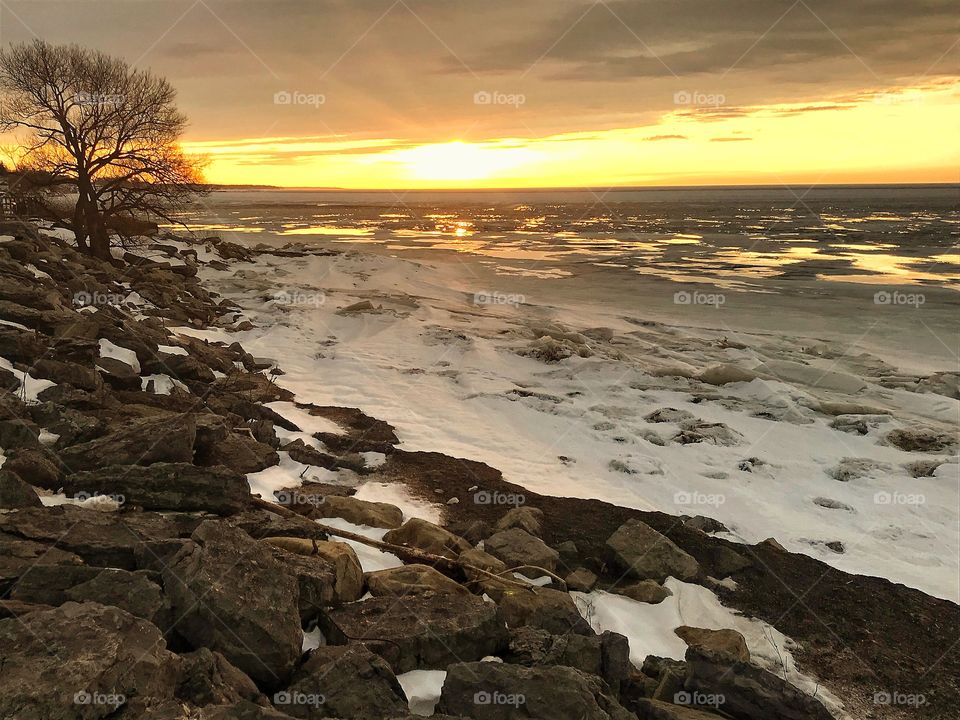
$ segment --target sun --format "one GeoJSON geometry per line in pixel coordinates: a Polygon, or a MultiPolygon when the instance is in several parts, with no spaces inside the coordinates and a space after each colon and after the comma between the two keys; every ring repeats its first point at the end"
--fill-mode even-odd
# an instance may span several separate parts
{"type": "Polygon", "coordinates": [[[483,144],[455,141],[446,143],[430,144],[393,153],[392,160],[401,164],[410,179],[444,182],[482,180],[493,178],[532,160],[534,153],[526,148],[492,143],[483,144]]]}

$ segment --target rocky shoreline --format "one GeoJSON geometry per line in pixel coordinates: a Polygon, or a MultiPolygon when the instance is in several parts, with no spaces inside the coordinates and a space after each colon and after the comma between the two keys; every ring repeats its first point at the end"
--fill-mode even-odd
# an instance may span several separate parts
{"type": "Polygon", "coordinates": [[[0,562],[0,717],[31,718],[398,718],[435,711],[438,718],[706,718],[953,717],[960,666],[954,652],[960,618],[957,605],[884,580],[848,574],[779,547],[774,539],[749,547],[712,536],[716,521],[629,510],[597,501],[542,496],[509,483],[492,467],[444,454],[403,451],[393,428],[355,408],[304,404],[274,381],[284,371],[232,344],[198,340],[177,328],[247,329],[239,308],[204,288],[196,276],[205,263],[223,270],[260,252],[289,256],[308,251],[247,248],[218,240],[161,239],[110,264],[79,255],[56,229],[6,222],[0,230],[0,562]],[[785,661],[781,672],[759,666],[737,630],[681,626],[676,633],[688,645],[684,661],[651,655],[632,663],[629,639],[613,631],[597,632],[574,596],[597,590],[654,606],[670,594],[667,577],[706,588],[731,608],[764,621],[796,641],[790,649],[800,666],[823,683],[823,693],[801,690],[785,661]],[[307,466],[343,473],[352,482],[303,484],[257,500],[246,477],[278,465],[281,452],[307,466]],[[406,515],[396,504],[354,498],[356,486],[366,482],[397,483],[425,502],[445,504],[441,524],[406,515]],[[344,524],[387,531],[374,542],[401,559],[397,566],[365,572],[355,545],[367,543],[344,524]],[[407,691],[423,673],[445,673],[436,706],[415,703],[407,691]],[[282,402],[340,430],[311,432],[268,405],[282,402]],[[524,499],[522,505],[458,502],[476,492],[524,499]],[[922,698],[921,704],[883,702],[896,696],[922,698]]]}

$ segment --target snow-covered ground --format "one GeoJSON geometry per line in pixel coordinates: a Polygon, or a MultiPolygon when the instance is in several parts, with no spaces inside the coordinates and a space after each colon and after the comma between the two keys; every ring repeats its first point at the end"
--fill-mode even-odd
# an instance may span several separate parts
{"type": "MultiPolygon", "coordinates": [[[[267,255],[224,271],[202,270],[207,285],[240,304],[256,329],[223,335],[258,357],[274,358],[286,373],[276,379],[302,402],[355,406],[394,425],[405,449],[437,451],[483,461],[503,471],[506,479],[539,493],[606,500],[619,505],[715,518],[728,525],[730,539],[753,543],[772,536],[791,551],[805,553],[846,571],[886,577],[940,597],[958,600],[960,468],[954,450],[935,454],[902,451],[884,440],[889,430],[922,426],[956,436],[960,402],[941,394],[914,391],[902,374],[957,370],[955,292],[930,290],[924,308],[879,307],[855,292],[831,294],[816,285],[789,293],[726,295],[722,303],[676,302],[674,284],[633,274],[621,279],[614,272],[538,278],[534,265],[449,254],[391,257],[387,248],[289,258],[267,255]],[[916,477],[907,466],[922,459],[940,462],[930,476],[916,477]],[[865,434],[830,427],[837,412],[847,412],[838,423],[865,434]]],[[[304,468],[290,466],[280,476],[260,479],[264,496],[304,468]]],[[[218,331],[184,331],[213,339],[218,331]]]]}

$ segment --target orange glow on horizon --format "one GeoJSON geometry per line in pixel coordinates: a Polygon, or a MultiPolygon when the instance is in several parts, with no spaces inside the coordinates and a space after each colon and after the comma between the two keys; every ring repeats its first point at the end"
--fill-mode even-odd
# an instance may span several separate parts
{"type": "Polygon", "coordinates": [[[340,136],[295,138],[284,137],[183,143],[186,152],[207,154],[211,162],[206,177],[213,183],[356,189],[476,189],[540,187],[811,183],[960,182],[960,146],[954,141],[960,121],[960,81],[949,85],[910,89],[890,95],[868,96],[819,108],[806,102],[736,109],[732,112],[691,111],[684,107],[663,116],[658,124],[642,127],[562,134],[537,138],[505,138],[473,142],[458,140],[413,145],[398,139],[354,140],[340,136]]]}

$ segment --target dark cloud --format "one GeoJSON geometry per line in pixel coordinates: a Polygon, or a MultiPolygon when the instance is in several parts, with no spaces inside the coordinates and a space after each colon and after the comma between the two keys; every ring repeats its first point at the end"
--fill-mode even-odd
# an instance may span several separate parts
{"type": "Polygon", "coordinates": [[[674,140],[687,139],[687,136],[679,134],[664,134],[660,135],[656,135],[649,137],[643,139],[646,141],[659,141],[674,140]]]}

